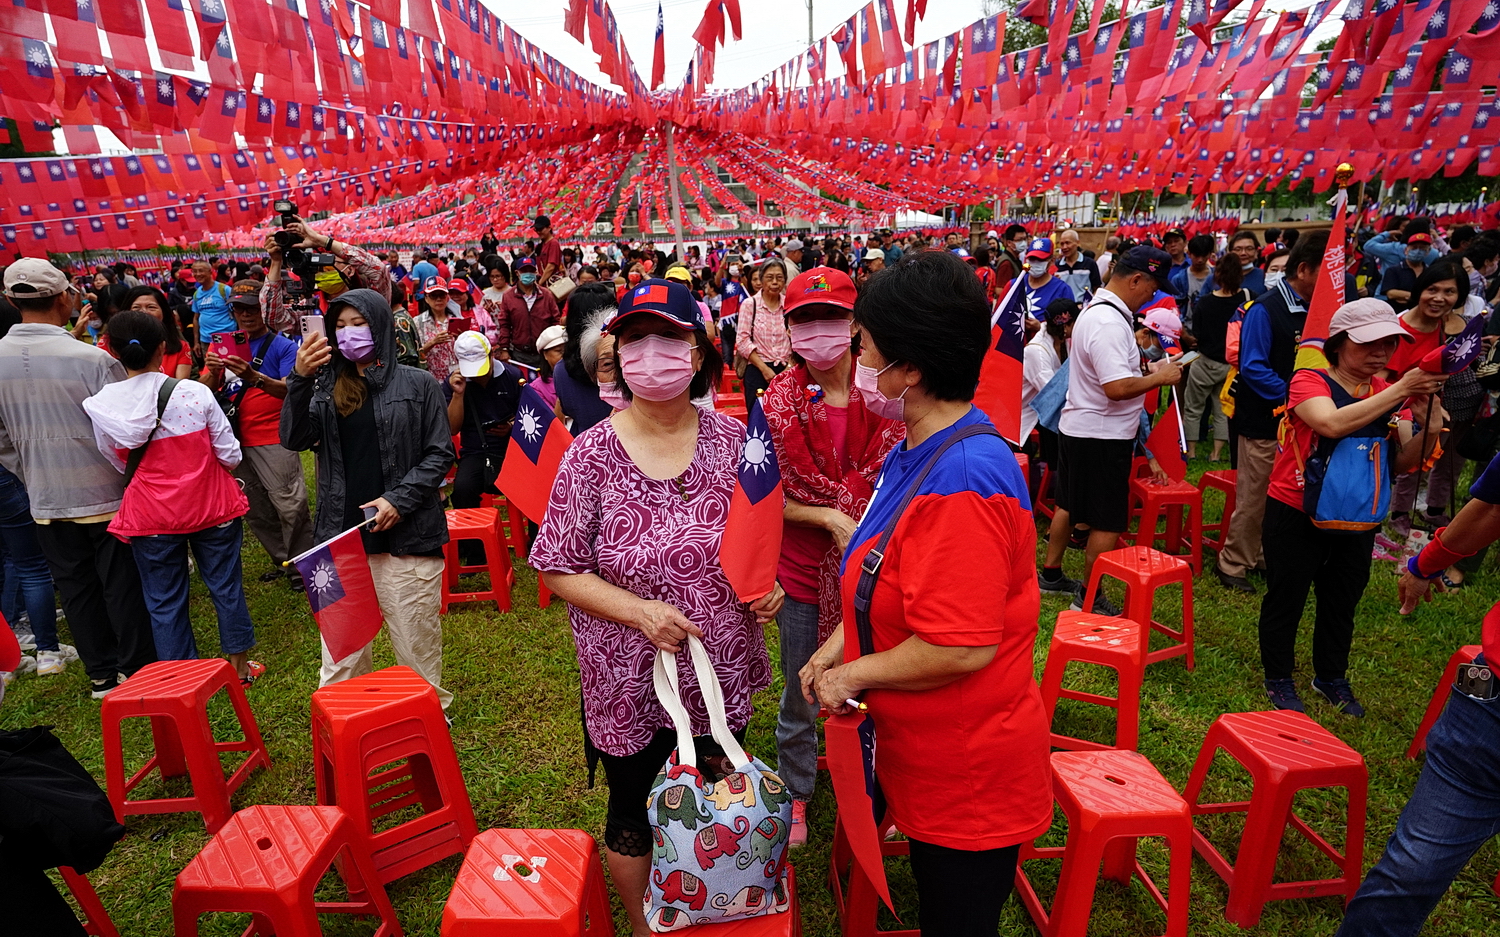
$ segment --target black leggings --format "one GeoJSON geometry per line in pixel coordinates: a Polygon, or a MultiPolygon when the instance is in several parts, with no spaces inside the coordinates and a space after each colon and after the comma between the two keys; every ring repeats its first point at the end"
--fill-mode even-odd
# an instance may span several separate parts
{"type": "MultiPolygon", "coordinates": [[[[653,839],[646,805],[653,783],[676,746],[676,733],[674,729],[663,728],[658,730],[645,748],[629,755],[617,756],[599,752],[599,760],[604,769],[609,789],[604,843],[608,849],[625,856],[644,856],[652,854],[653,839]]],[[[723,749],[710,736],[694,736],[700,771],[710,777],[703,759],[724,755],[723,749]]],[[[743,744],[745,730],[741,729],[732,734],[743,744]]]]}
{"type": "Polygon", "coordinates": [[[981,851],[968,851],[930,844],[913,839],[910,843],[910,862],[918,893],[921,937],[996,937],[1002,907],[1012,892],[1020,845],[981,851]]]}

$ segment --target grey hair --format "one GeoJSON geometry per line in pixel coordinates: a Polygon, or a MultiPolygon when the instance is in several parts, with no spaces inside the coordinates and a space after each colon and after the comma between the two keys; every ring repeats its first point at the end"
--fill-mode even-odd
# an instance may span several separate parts
{"type": "Polygon", "coordinates": [[[617,312],[617,305],[600,306],[588,315],[579,334],[579,348],[580,358],[590,378],[597,383],[598,349],[601,337],[603,323],[617,312]]]}

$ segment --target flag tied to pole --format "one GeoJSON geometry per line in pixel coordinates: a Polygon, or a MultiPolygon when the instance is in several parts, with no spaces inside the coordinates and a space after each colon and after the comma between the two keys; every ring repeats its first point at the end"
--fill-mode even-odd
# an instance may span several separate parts
{"type": "Polygon", "coordinates": [[[510,503],[514,505],[532,522],[539,524],[543,522],[562,456],[573,439],[561,421],[557,420],[552,409],[531,386],[524,386],[521,391],[506,457],[495,483],[510,503]]]}
{"type": "Polygon", "coordinates": [[[368,645],[380,630],[383,620],[364,546],[360,535],[361,525],[329,540],[291,561],[302,578],[313,615],[333,661],[341,660],[368,645]]]}
{"type": "Polygon", "coordinates": [[[1295,368],[1327,368],[1329,363],[1323,351],[1333,315],[1345,302],[1345,279],[1346,269],[1345,246],[1346,235],[1345,210],[1348,192],[1341,188],[1333,198],[1333,223],[1306,318],[1295,363],[1295,368]]]}
{"type": "Polygon", "coordinates": [[[752,404],[747,424],[747,433],[738,468],[736,485],[731,500],[719,553],[719,560],[727,578],[741,601],[754,602],[774,589],[782,542],[784,497],[779,466],[769,427],[760,400],[752,404]]]}
{"type": "Polygon", "coordinates": [[[1022,402],[1023,359],[1025,339],[1026,296],[1022,285],[1026,279],[1024,275],[1013,279],[1007,292],[992,317],[990,346],[982,362],[980,379],[972,403],[988,416],[1004,440],[1018,447],[1023,443],[1020,437],[1022,402]]]}
{"type": "Polygon", "coordinates": [[[885,825],[886,803],[876,775],[876,731],[871,714],[854,711],[829,716],[824,723],[828,763],[842,822],[853,857],[886,905],[894,913],[883,863],[881,844],[885,825]]]}

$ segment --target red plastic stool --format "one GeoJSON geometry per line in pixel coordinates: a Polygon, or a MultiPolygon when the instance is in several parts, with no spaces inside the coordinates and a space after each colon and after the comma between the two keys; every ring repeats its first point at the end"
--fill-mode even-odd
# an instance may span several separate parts
{"type": "Polygon", "coordinates": [[[1053,491],[1056,475],[1054,468],[1050,463],[1043,463],[1041,475],[1033,504],[1033,515],[1042,516],[1050,519],[1055,513],[1055,498],[1053,491]]]}
{"type": "Polygon", "coordinates": [[[786,899],[789,907],[784,911],[770,913],[751,918],[683,927],[680,933],[691,934],[695,937],[802,937],[800,907],[796,892],[794,869],[788,864],[786,870],[786,899]]]}
{"type": "Polygon", "coordinates": [[[1146,659],[1148,664],[1179,656],[1185,656],[1187,670],[1192,671],[1194,664],[1192,569],[1184,558],[1166,555],[1148,547],[1133,546],[1106,552],[1098,556],[1092,568],[1083,605],[1084,609],[1092,609],[1102,577],[1107,576],[1125,582],[1124,616],[1168,637],[1177,643],[1154,651],[1147,650],[1146,659]],[[1179,582],[1183,588],[1182,626],[1179,631],[1152,619],[1154,592],[1160,587],[1179,582]]]}
{"type": "Polygon", "coordinates": [[[501,539],[499,513],[494,507],[451,509],[446,512],[450,539],[444,546],[445,568],[443,573],[441,612],[447,614],[450,605],[468,602],[494,601],[499,612],[511,611],[511,591],[515,578],[514,571],[509,561],[509,553],[501,539]],[[461,566],[458,544],[460,540],[480,540],[486,553],[484,564],[461,566]],[[490,589],[465,593],[455,592],[460,575],[487,572],[490,577],[490,589]]]}
{"type": "Polygon", "coordinates": [[[271,762],[234,667],[222,658],[165,661],[148,664],[104,698],[100,713],[107,792],[120,823],[129,815],[200,811],[209,833],[217,831],[233,813],[229,800],[256,767],[270,768],[271,762]],[[155,753],[130,779],[126,779],[120,729],[123,719],[150,717],[155,753]],[[129,794],[155,768],[166,778],[189,775],[193,796],[128,801],[129,794]],[[220,690],[226,691],[244,736],[241,741],[216,742],[207,715],[207,702],[220,690]],[[248,752],[248,756],[226,780],[219,754],[229,752],[248,752]]]}
{"type": "Polygon", "coordinates": [[[1060,613],[1052,637],[1041,683],[1041,692],[1050,725],[1059,698],[1092,703],[1113,708],[1117,711],[1117,725],[1114,745],[1109,745],[1053,733],[1050,740],[1053,747],[1077,751],[1096,751],[1116,749],[1135,750],[1138,743],[1140,715],[1140,697],[1146,663],[1147,632],[1142,625],[1129,619],[1065,610],[1060,613]],[[1061,687],[1066,665],[1073,662],[1082,662],[1113,668],[1118,674],[1118,696],[1112,697],[1061,687]]]}
{"type": "Polygon", "coordinates": [[[479,833],[471,843],[442,914],[442,937],[560,937],[613,936],[614,926],[595,839],[580,830],[550,830],[490,829],[479,833]]]}
{"type": "MultiPolygon", "coordinates": [[[[1451,656],[1438,685],[1428,705],[1414,737],[1406,753],[1407,759],[1415,759],[1418,753],[1425,749],[1425,740],[1428,733],[1443,711],[1455,681],[1459,667],[1473,662],[1482,650],[1481,645],[1467,645],[1462,647],[1451,656]]],[[[1500,885],[1499,878],[1496,885],[1500,885]]]]}
{"type": "Polygon", "coordinates": [[[1130,495],[1141,503],[1139,527],[1133,535],[1127,534],[1136,545],[1153,546],[1161,540],[1169,555],[1177,555],[1182,548],[1184,537],[1182,527],[1185,519],[1188,527],[1187,537],[1188,551],[1185,558],[1196,575],[1202,571],[1201,545],[1202,535],[1202,491],[1185,481],[1160,484],[1151,479],[1136,478],[1130,481],[1130,495]],[[1157,518],[1164,515],[1166,519],[1165,531],[1157,532],[1157,518]]]}
{"type": "Polygon", "coordinates": [[[319,913],[344,913],[376,916],[382,919],[375,937],[400,937],[402,931],[390,902],[378,879],[369,855],[343,811],[332,807],[288,806],[255,806],[236,813],[177,877],[173,892],[173,913],[176,937],[197,937],[200,916],[211,912],[252,914],[254,919],[244,935],[273,933],[281,937],[320,937],[323,933],[317,917],[319,913]],[[330,866],[335,866],[347,886],[349,902],[318,902],[313,894],[330,866]]]}
{"type": "Polygon", "coordinates": [[[1361,755],[1304,714],[1284,711],[1221,714],[1208,731],[1184,793],[1193,815],[1248,812],[1235,864],[1231,865],[1196,827],[1193,834],[1194,847],[1229,886],[1226,919],[1244,928],[1255,926],[1268,900],[1337,895],[1352,897],[1361,880],[1367,796],[1367,771],[1361,755]],[[1292,811],[1293,797],[1301,789],[1344,786],[1349,792],[1345,853],[1339,853],[1292,811]],[[1339,878],[1273,884],[1276,860],[1285,828],[1289,824],[1344,870],[1339,878]],[[1224,750],[1251,773],[1253,786],[1251,801],[1207,804],[1198,803],[1205,778],[1219,748],[1224,750]]]}
{"type": "Polygon", "coordinates": [[[93,937],[120,937],[118,931],[86,876],[68,867],[59,867],[58,871],[86,917],[84,926],[85,932],[93,937]]]}
{"type": "Polygon", "coordinates": [[[1018,895],[1040,930],[1048,937],[1083,937],[1087,932],[1098,879],[1102,877],[1128,885],[1134,873],[1168,917],[1164,937],[1186,937],[1192,852],[1192,826],[1187,803],[1144,756],[1132,751],[1101,751],[1097,752],[1055,752],[1051,757],[1054,795],[1068,822],[1067,842],[1064,847],[1037,847],[1023,843],[1015,880],[1018,895]],[[1169,885],[1170,899],[1164,896],[1136,859],[1136,840],[1141,837],[1164,837],[1170,850],[1169,885]],[[1063,862],[1050,916],[1047,912],[1021,866],[1027,860],[1060,857],[1063,862]]]}
{"type": "Polygon", "coordinates": [[[353,834],[368,848],[382,884],[465,850],[477,832],[473,812],[439,700],[431,685],[408,667],[396,666],[320,688],[312,694],[312,720],[317,803],[340,806],[353,823],[353,834]],[[385,819],[415,810],[421,812],[410,818],[385,819]]]}
{"type": "MultiPolygon", "coordinates": [[[[835,818],[835,827],[829,871],[829,886],[841,924],[841,935],[848,937],[921,937],[918,929],[880,930],[877,926],[877,914],[882,902],[869,878],[853,858],[840,813],[835,818]],[[842,879],[846,872],[848,877],[847,888],[842,879]]],[[[889,823],[882,831],[881,853],[883,857],[904,856],[909,855],[909,843],[906,839],[894,840],[883,839],[890,827],[889,823]]]]}
{"type": "MultiPolygon", "coordinates": [[[[501,509],[501,521],[502,531],[516,559],[526,561],[528,554],[528,528],[527,519],[512,505],[502,497],[495,500],[496,506],[501,509]]],[[[547,608],[551,603],[554,594],[548,590],[539,572],[538,577],[538,608],[547,608]]]]}
{"type": "Polygon", "coordinates": [[[1027,486],[1028,492],[1030,496],[1030,458],[1026,453],[1017,451],[1014,455],[1023,478],[1027,486]]]}
{"type": "Polygon", "coordinates": [[[1229,531],[1229,524],[1235,508],[1236,500],[1237,470],[1231,469],[1206,471],[1200,478],[1198,485],[1201,494],[1205,494],[1209,488],[1223,493],[1225,500],[1224,507],[1220,520],[1212,523],[1204,522],[1201,529],[1205,537],[1201,543],[1221,553],[1229,531]],[[1207,539],[1209,534],[1213,535],[1212,539],[1207,539]]]}

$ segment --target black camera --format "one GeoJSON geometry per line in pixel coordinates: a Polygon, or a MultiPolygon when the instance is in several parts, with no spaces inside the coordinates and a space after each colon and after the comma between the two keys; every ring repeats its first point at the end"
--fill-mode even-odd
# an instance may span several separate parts
{"type": "Polygon", "coordinates": [[[300,221],[296,205],[288,200],[275,200],[272,209],[281,215],[282,229],[273,233],[273,239],[282,250],[284,267],[297,276],[297,281],[286,286],[288,293],[300,294],[302,298],[310,298],[315,290],[314,277],[320,268],[336,264],[337,258],[331,253],[315,252],[296,247],[303,239],[302,235],[286,229],[294,222],[300,221]]]}

